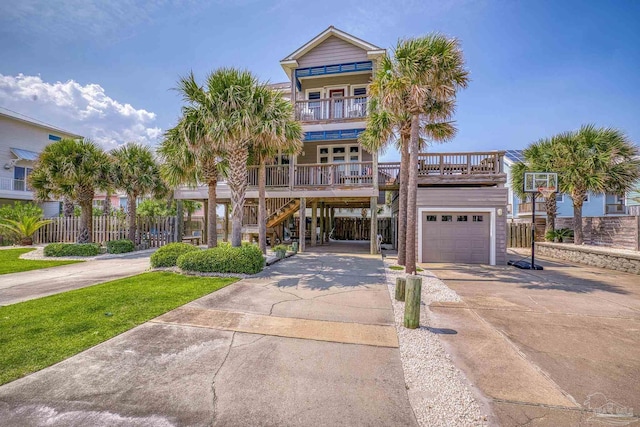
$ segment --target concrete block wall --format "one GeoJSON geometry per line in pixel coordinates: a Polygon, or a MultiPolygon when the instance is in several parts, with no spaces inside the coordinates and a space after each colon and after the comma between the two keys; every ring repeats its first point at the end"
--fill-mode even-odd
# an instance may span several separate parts
{"type": "Polygon", "coordinates": [[[546,257],[602,268],[610,269],[640,275],[640,252],[636,253],[584,246],[580,246],[568,244],[546,243],[536,243],[536,254],[546,257]]]}

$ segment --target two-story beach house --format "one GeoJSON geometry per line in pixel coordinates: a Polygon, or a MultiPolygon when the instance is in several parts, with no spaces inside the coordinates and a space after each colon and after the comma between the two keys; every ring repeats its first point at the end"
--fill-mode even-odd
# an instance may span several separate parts
{"type": "MultiPolygon", "coordinates": [[[[279,240],[299,240],[303,251],[307,240],[311,246],[328,242],[336,210],[341,208],[370,210],[371,252],[376,253],[377,207],[385,203],[385,192],[398,193],[399,163],[382,163],[378,161],[378,153],[368,153],[358,142],[358,137],[365,128],[368,113],[369,87],[379,59],[386,53],[384,49],[331,26],[279,62],[288,78],[288,82],[273,84],[273,88],[287,94],[294,106],[296,118],[303,124],[304,144],[300,155],[293,157],[279,155],[267,169],[268,229],[279,240]]],[[[418,202],[419,228],[417,236],[418,262],[466,262],[503,265],[506,261],[506,231],[507,200],[506,177],[502,170],[503,152],[480,152],[476,153],[420,153],[418,202]]],[[[245,208],[245,233],[257,233],[257,167],[249,168],[249,186],[245,208]]],[[[180,188],[175,193],[176,199],[206,200],[207,188],[203,186],[194,189],[180,188]]],[[[220,203],[229,204],[230,193],[226,183],[220,182],[217,190],[220,203]]],[[[393,241],[397,240],[397,196],[391,208],[393,241]]]]}
{"type": "MultiPolygon", "coordinates": [[[[34,194],[28,186],[27,179],[40,152],[49,144],[64,138],[82,138],[82,136],[75,134],[10,111],[2,109],[0,113],[0,206],[13,203],[15,201],[31,201],[35,200],[34,194]]],[[[60,203],[55,201],[40,203],[44,211],[44,217],[50,217],[57,216],[60,212],[60,203]]]]}
{"type": "MultiPolygon", "coordinates": [[[[636,200],[639,194],[637,189],[626,194],[601,194],[589,192],[585,198],[582,211],[583,217],[617,216],[633,214],[638,215],[636,206],[640,205],[640,201],[636,200]]],[[[511,168],[513,164],[524,160],[522,150],[506,150],[504,159],[505,171],[507,175],[507,186],[509,194],[508,211],[508,219],[531,221],[533,205],[531,199],[520,200],[511,187],[511,168]]],[[[569,194],[556,193],[557,213],[557,218],[573,218],[573,202],[569,194]]],[[[546,218],[545,202],[541,197],[536,199],[536,216],[540,218],[546,218]]],[[[636,186],[640,190],[640,181],[636,186]]]]}

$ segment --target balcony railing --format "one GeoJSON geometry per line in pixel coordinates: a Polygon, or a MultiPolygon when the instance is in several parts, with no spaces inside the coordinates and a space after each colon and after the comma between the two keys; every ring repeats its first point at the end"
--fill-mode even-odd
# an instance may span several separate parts
{"type": "MultiPolygon", "coordinates": [[[[373,162],[355,162],[351,163],[315,164],[281,165],[266,166],[266,187],[271,188],[301,187],[360,186],[373,186],[373,162]]],[[[258,166],[249,166],[248,171],[248,185],[254,187],[258,185],[258,166]]]]}
{"type": "MultiPolygon", "coordinates": [[[[525,202],[527,203],[523,203],[519,204],[518,208],[518,212],[521,214],[526,213],[531,214],[532,212],[532,203],[530,202],[525,202]]],[[[546,213],[546,207],[544,202],[536,202],[536,213],[546,213]]]]}
{"type": "Polygon", "coordinates": [[[606,204],[606,214],[625,214],[626,212],[626,207],[624,203],[616,203],[614,204],[606,204]]]}
{"type": "Polygon", "coordinates": [[[6,178],[0,178],[0,190],[11,191],[32,191],[31,187],[27,183],[25,180],[21,180],[6,178]]]}
{"type": "Polygon", "coordinates": [[[503,153],[499,152],[483,153],[441,153],[443,154],[419,153],[418,158],[419,176],[438,175],[474,175],[497,174],[502,173],[502,167],[501,162],[503,153]]]}
{"type": "Polygon", "coordinates": [[[366,118],[368,114],[368,96],[353,96],[351,97],[328,98],[313,100],[295,101],[295,111],[296,119],[302,121],[312,121],[335,120],[366,118]]]}

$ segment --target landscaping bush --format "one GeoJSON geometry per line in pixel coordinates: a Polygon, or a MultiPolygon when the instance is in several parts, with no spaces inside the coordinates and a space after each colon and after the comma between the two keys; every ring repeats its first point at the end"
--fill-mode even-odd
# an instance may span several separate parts
{"type": "Polygon", "coordinates": [[[260,272],[264,267],[265,261],[262,253],[258,246],[250,244],[244,244],[240,247],[232,247],[228,244],[223,244],[217,247],[197,252],[191,252],[180,256],[177,261],[177,266],[185,271],[202,272],[234,273],[253,274],[260,272]]]}
{"type": "Polygon", "coordinates": [[[131,252],[135,250],[134,244],[131,240],[125,239],[110,241],[106,242],[107,252],[111,254],[117,254],[131,252]]]}
{"type": "Polygon", "coordinates": [[[48,257],[78,256],[94,256],[100,254],[100,245],[91,243],[83,244],[54,243],[53,243],[48,245],[44,249],[44,255],[48,257]]]}
{"type": "Polygon", "coordinates": [[[198,247],[185,243],[171,243],[161,247],[151,255],[151,266],[155,268],[162,267],[171,267],[176,266],[176,262],[179,256],[190,252],[201,251],[198,247]]]}

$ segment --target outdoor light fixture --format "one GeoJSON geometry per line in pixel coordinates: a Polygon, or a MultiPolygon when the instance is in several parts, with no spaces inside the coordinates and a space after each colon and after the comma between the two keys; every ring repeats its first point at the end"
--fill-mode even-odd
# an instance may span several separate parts
{"type": "Polygon", "coordinates": [[[500,218],[503,214],[503,211],[500,207],[497,211],[497,214],[500,218]]]}

